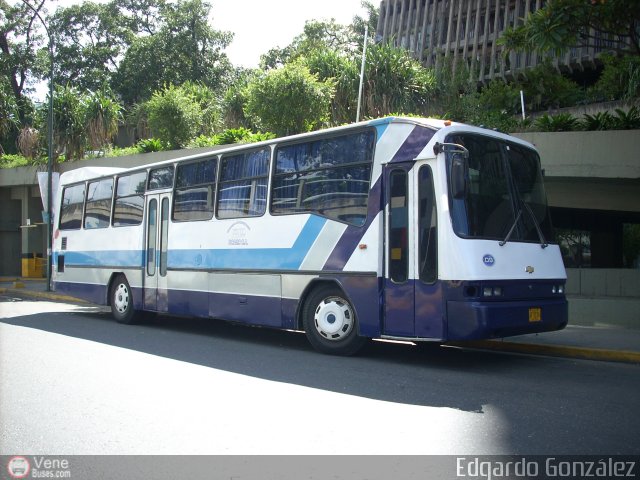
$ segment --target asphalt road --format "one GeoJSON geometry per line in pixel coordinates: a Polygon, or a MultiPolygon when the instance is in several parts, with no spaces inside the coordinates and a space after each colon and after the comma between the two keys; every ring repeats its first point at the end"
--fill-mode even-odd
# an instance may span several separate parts
{"type": "Polygon", "coordinates": [[[640,429],[640,366],[636,365],[487,352],[445,347],[424,351],[410,345],[374,341],[360,356],[348,358],[325,356],[312,351],[303,334],[231,325],[222,322],[162,317],[142,326],[125,326],[115,323],[106,309],[69,304],[15,299],[0,296],[0,454],[209,454],[445,454],[640,455],[638,436],[640,429]]]}

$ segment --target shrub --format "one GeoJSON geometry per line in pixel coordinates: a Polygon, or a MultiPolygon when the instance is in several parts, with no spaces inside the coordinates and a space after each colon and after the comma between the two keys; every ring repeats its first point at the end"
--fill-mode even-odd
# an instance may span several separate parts
{"type": "Polygon", "coordinates": [[[590,98],[594,101],[627,100],[640,97],[640,58],[633,56],[618,57],[611,55],[602,55],[601,59],[604,65],[603,70],[597,82],[588,91],[590,98]]]}
{"type": "Polygon", "coordinates": [[[154,93],[152,98],[147,102],[148,120],[152,134],[171,149],[177,149],[184,146],[195,136],[202,117],[201,109],[197,101],[182,88],[169,85],[162,90],[154,93]]]}
{"type": "Polygon", "coordinates": [[[29,165],[29,159],[22,155],[14,154],[8,154],[0,156],[0,168],[12,168],[29,165]]]}
{"type": "Polygon", "coordinates": [[[571,131],[577,130],[579,126],[578,120],[573,116],[569,114],[565,114],[551,115],[545,114],[534,121],[534,127],[540,131],[552,132],[571,131]]]}
{"type": "Polygon", "coordinates": [[[607,130],[612,129],[615,123],[615,119],[609,112],[605,111],[603,112],[598,112],[592,115],[586,114],[583,117],[580,123],[583,130],[590,131],[607,130]]]}
{"type": "Polygon", "coordinates": [[[136,148],[139,153],[148,153],[161,151],[165,150],[163,143],[160,139],[154,138],[145,139],[141,140],[136,144],[136,148]]]}
{"type": "Polygon", "coordinates": [[[640,129],[640,112],[637,107],[633,106],[626,112],[620,109],[615,109],[616,115],[614,121],[614,128],[621,130],[640,129]]]}

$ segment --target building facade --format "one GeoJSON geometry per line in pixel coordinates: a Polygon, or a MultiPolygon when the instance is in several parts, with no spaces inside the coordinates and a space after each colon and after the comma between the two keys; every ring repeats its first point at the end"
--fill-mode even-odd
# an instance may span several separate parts
{"type": "MultiPolygon", "coordinates": [[[[508,81],[526,75],[526,70],[536,66],[544,60],[537,52],[512,52],[505,56],[503,47],[496,42],[505,30],[522,24],[529,13],[536,11],[544,5],[544,0],[383,0],[380,5],[380,13],[376,35],[378,41],[389,42],[396,46],[408,49],[425,66],[439,69],[449,64],[454,70],[464,64],[481,85],[495,78],[502,78],[508,81]]],[[[571,48],[559,58],[549,53],[550,60],[561,71],[571,72],[594,68],[598,53],[609,49],[613,44],[613,39],[594,31],[597,39],[593,48],[571,48]]]]}

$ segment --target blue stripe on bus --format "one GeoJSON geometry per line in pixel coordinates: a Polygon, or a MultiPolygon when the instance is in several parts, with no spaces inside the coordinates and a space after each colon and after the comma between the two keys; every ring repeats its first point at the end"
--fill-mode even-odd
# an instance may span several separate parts
{"type": "Polygon", "coordinates": [[[65,259],[65,265],[70,266],[111,266],[130,267],[137,268],[143,265],[143,252],[136,250],[108,250],[104,251],[57,251],[55,257],[56,265],[58,256],[64,255],[65,259]]]}
{"type": "MultiPolygon", "coordinates": [[[[200,249],[178,250],[168,250],[168,267],[173,268],[203,268],[270,269],[298,269],[325,224],[327,220],[321,217],[311,215],[291,248],[221,249],[204,250],[200,249]]],[[[135,250],[114,250],[110,251],[88,251],[78,252],[68,251],[64,252],[66,266],[102,266],[139,267],[143,265],[143,252],[135,250]]],[[[57,252],[58,256],[63,253],[57,252]]]]}
{"type": "Polygon", "coordinates": [[[293,246],[288,248],[224,249],[203,250],[199,249],[179,250],[170,250],[168,256],[168,268],[206,268],[273,269],[298,269],[325,224],[327,220],[321,217],[311,215],[299,235],[293,246]]]}

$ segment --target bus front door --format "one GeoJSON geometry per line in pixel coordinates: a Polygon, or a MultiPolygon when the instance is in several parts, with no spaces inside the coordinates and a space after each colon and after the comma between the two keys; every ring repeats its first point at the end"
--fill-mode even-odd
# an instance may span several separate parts
{"type": "Polygon", "coordinates": [[[145,259],[144,290],[144,309],[149,311],[168,312],[167,267],[167,259],[170,197],[167,193],[146,196],[146,219],[145,244],[146,248],[145,259]]]}
{"type": "Polygon", "coordinates": [[[384,316],[384,334],[390,336],[442,339],[444,334],[443,296],[441,286],[437,279],[437,214],[432,171],[428,165],[417,167],[413,162],[392,164],[384,168],[385,213],[385,241],[384,316]]]}

